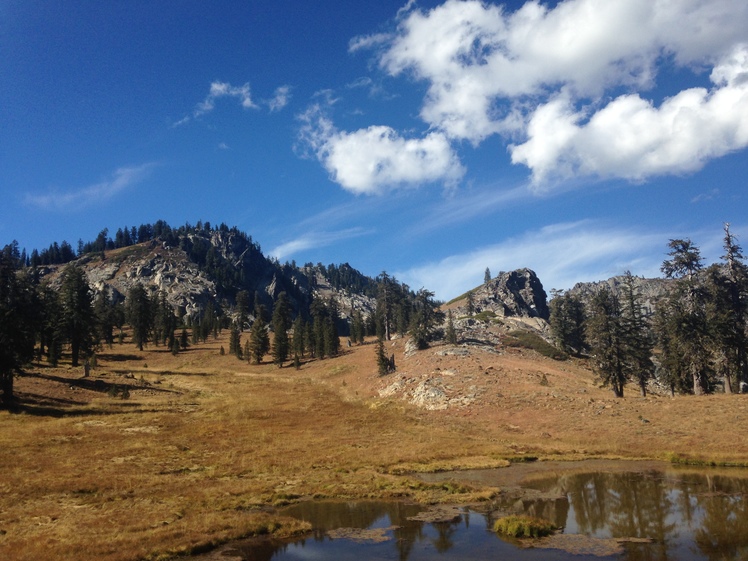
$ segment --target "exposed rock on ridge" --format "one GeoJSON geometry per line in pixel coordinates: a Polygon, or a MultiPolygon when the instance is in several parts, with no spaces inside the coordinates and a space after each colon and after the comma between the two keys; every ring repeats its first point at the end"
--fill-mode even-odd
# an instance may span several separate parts
{"type": "Polygon", "coordinates": [[[535,272],[527,268],[523,268],[510,272],[503,272],[493,279],[473,291],[473,299],[477,314],[483,311],[490,311],[501,317],[519,317],[549,319],[549,311],[547,303],[547,295],[535,272]]]}

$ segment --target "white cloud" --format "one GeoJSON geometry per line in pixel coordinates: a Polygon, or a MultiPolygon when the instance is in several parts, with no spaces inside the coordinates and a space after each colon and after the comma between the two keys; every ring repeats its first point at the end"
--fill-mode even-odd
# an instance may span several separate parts
{"type": "Polygon", "coordinates": [[[432,130],[450,140],[467,140],[476,145],[491,135],[502,134],[514,140],[513,161],[529,166],[536,181],[579,176],[620,177],[637,181],[654,175],[680,173],[699,169],[707,161],[746,146],[744,122],[748,113],[745,86],[748,70],[745,47],[735,47],[748,39],[748,4],[742,0],[565,0],[551,8],[531,0],[515,12],[477,0],[449,0],[429,11],[411,9],[400,17],[396,32],[353,39],[350,50],[377,48],[380,66],[392,76],[405,73],[429,85],[419,114],[432,130]],[[701,68],[712,67],[713,90],[694,87],[675,94],[657,107],[637,94],[656,84],[662,63],[693,70],[695,83],[701,68]],[[622,89],[630,91],[607,103],[609,95],[622,89]]]}
{"type": "Polygon", "coordinates": [[[72,191],[64,192],[54,189],[44,194],[26,194],[24,200],[25,204],[45,210],[64,211],[72,211],[79,210],[105,202],[138,183],[148,176],[155,164],[149,163],[138,166],[118,168],[108,180],[72,191]]]}
{"type": "Polygon", "coordinates": [[[273,112],[279,111],[285,107],[289,103],[291,96],[290,92],[291,88],[287,85],[278,87],[275,91],[274,97],[267,102],[270,111],[273,112]]]}
{"type": "Polygon", "coordinates": [[[667,241],[671,236],[663,232],[643,232],[622,228],[608,228],[593,221],[555,224],[463,254],[450,256],[439,261],[396,273],[397,278],[412,286],[428,286],[440,299],[448,300],[480,284],[487,266],[494,274],[526,267],[535,270],[547,293],[551,288],[568,289],[578,282],[602,280],[629,270],[636,275],[659,276],[659,267],[664,257],[667,241]]]}
{"type": "Polygon", "coordinates": [[[315,231],[306,233],[293,240],[284,243],[269,251],[268,255],[276,258],[282,260],[306,250],[328,246],[336,242],[362,236],[372,233],[361,228],[351,228],[345,230],[333,232],[323,232],[315,231]]]}
{"type": "Polygon", "coordinates": [[[564,179],[576,176],[616,177],[639,181],[651,176],[686,173],[700,169],[708,161],[748,145],[748,60],[748,49],[742,46],[712,70],[712,80],[718,85],[711,91],[701,88],[687,89],[666,100],[658,107],[635,94],[620,96],[595,113],[584,123],[585,114],[575,111],[569,99],[559,98],[539,107],[530,120],[527,131],[529,138],[525,143],[510,148],[513,162],[525,164],[532,169],[534,182],[541,183],[557,178],[564,179]]]}
{"type": "Polygon", "coordinates": [[[328,118],[321,114],[319,107],[315,106],[300,118],[304,124],[301,131],[301,139],[330,174],[332,179],[346,189],[357,194],[374,194],[402,186],[417,186],[423,183],[442,182],[449,185],[460,179],[464,173],[464,169],[444,133],[432,132],[421,138],[404,138],[388,126],[372,126],[352,132],[339,131],[328,118]]]}
{"type": "Polygon", "coordinates": [[[259,107],[252,101],[249,83],[239,86],[233,86],[229,83],[225,82],[216,81],[210,84],[209,93],[203,101],[197,104],[191,116],[186,116],[173,124],[172,127],[177,127],[186,124],[193,118],[197,118],[214,110],[215,106],[217,100],[225,97],[234,98],[238,100],[243,108],[247,109],[251,108],[255,109],[259,107]]]}

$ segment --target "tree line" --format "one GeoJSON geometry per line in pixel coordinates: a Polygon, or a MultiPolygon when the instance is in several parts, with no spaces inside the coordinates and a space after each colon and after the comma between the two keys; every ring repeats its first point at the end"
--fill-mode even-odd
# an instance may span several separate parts
{"type": "Polygon", "coordinates": [[[654,381],[672,393],[703,394],[723,389],[728,393],[748,390],[748,272],[742,251],[729,227],[725,223],[721,262],[705,267],[698,247],[690,239],[670,239],[668,246],[668,258],[662,263],[661,270],[670,283],[665,295],[656,302],[654,314],[646,313],[635,277],[629,272],[625,273],[619,290],[615,292],[605,285],[586,302],[575,293],[556,293],[550,304],[552,333],[558,345],[570,354],[590,357],[595,371],[605,385],[610,386],[616,396],[622,397],[626,384],[635,383],[645,396],[649,382],[654,381]]]}

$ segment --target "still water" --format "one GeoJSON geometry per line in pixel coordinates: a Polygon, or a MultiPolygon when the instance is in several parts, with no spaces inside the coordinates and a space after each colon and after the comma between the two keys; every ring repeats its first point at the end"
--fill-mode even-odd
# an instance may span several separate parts
{"type": "Polygon", "coordinates": [[[373,560],[417,561],[431,559],[443,561],[472,560],[591,560],[620,559],[632,561],[667,560],[687,561],[708,560],[748,560],[748,470],[597,472],[554,475],[523,482],[524,491],[509,492],[495,506],[496,513],[482,514],[466,509],[457,509],[449,522],[430,522],[414,519],[425,509],[415,505],[380,502],[311,502],[293,506],[285,513],[311,522],[315,529],[313,534],[295,542],[253,541],[232,544],[219,551],[222,558],[252,561],[281,561],[326,559],[366,561],[373,560]],[[563,529],[553,540],[527,548],[514,541],[501,539],[490,530],[497,512],[521,512],[548,518],[563,529]]]}

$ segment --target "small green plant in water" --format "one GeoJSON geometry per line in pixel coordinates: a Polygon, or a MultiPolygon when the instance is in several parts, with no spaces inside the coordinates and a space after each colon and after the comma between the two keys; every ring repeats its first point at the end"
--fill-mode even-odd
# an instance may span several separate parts
{"type": "Polygon", "coordinates": [[[511,515],[498,519],[495,523],[493,528],[495,532],[511,537],[518,538],[536,538],[551,535],[557,528],[551,523],[543,519],[522,515],[511,515]]]}

